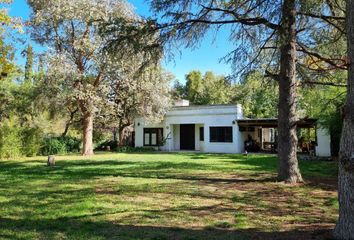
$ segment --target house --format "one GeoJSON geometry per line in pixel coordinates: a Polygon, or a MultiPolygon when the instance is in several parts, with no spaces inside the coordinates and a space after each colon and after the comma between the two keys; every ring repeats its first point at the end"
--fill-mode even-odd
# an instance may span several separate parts
{"type": "MultiPolygon", "coordinates": [[[[195,151],[215,153],[243,153],[247,149],[258,151],[275,151],[277,119],[248,119],[243,117],[242,105],[212,105],[190,106],[188,101],[184,100],[179,100],[171,110],[167,112],[162,122],[157,124],[151,124],[145,123],[144,118],[136,118],[134,123],[135,125],[135,147],[154,147],[164,151],[195,151]]],[[[325,157],[330,156],[330,143],[329,138],[324,129],[316,128],[316,119],[307,119],[299,122],[298,127],[316,129],[317,141],[317,145],[314,151],[319,156],[325,157]]]]}

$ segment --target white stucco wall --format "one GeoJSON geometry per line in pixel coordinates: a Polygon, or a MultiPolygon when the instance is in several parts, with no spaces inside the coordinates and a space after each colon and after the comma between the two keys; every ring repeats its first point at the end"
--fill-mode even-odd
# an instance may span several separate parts
{"type": "MultiPolygon", "coordinates": [[[[203,152],[228,153],[240,153],[244,152],[244,142],[247,138],[249,133],[255,141],[259,141],[258,132],[257,127],[254,132],[240,132],[236,119],[243,119],[242,108],[240,105],[222,105],[220,106],[204,106],[176,107],[167,113],[163,121],[158,124],[145,124],[144,118],[135,118],[135,147],[142,147],[144,139],[144,128],[163,128],[163,133],[165,138],[169,135],[166,145],[160,148],[161,150],[168,151],[180,151],[180,124],[195,124],[195,150],[203,152]],[[219,127],[232,127],[233,135],[233,143],[216,143],[210,142],[210,127],[219,127]],[[201,142],[199,136],[200,127],[204,127],[204,141],[201,142]]],[[[317,129],[317,138],[316,155],[322,157],[331,157],[330,137],[326,129],[319,127],[317,129]]],[[[270,141],[269,129],[263,129],[263,141],[270,141]]]]}
{"type": "MultiPolygon", "coordinates": [[[[165,126],[164,122],[163,122],[156,124],[145,124],[145,122],[143,118],[136,118],[134,122],[135,134],[135,146],[138,147],[143,147],[144,145],[144,128],[163,128],[163,133],[165,139],[170,131],[165,128],[165,126]]],[[[167,150],[169,146],[167,144],[164,146],[160,147],[161,150],[167,150]]]]}
{"type": "Polygon", "coordinates": [[[323,157],[330,157],[331,155],[331,145],[330,136],[327,130],[320,126],[318,126],[317,129],[317,141],[316,152],[316,156],[323,157]]]}
{"type": "Polygon", "coordinates": [[[180,148],[180,125],[172,125],[173,129],[174,129],[173,142],[173,149],[170,150],[179,150],[180,148]]]}
{"type": "Polygon", "coordinates": [[[161,150],[176,151],[180,150],[180,124],[195,124],[195,144],[196,150],[207,152],[234,153],[241,153],[243,150],[243,144],[236,120],[243,118],[242,113],[242,107],[239,105],[223,105],[221,106],[200,106],[180,107],[176,107],[167,113],[163,122],[159,124],[147,125],[144,124],[144,120],[140,118],[135,119],[135,146],[139,147],[143,146],[143,128],[152,128],[159,127],[164,128],[164,136],[167,136],[170,131],[171,133],[171,137],[166,144],[161,150]],[[233,127],[233,143],[210,143],[210,127],[219,127],[233,127]],[[199,142],[199,128],[204,126],[204,142],[199,142]]]}

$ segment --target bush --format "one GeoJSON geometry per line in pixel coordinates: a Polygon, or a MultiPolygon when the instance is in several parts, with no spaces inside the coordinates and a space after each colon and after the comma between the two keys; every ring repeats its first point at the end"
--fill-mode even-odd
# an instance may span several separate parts
{"type": "Polygon", "coordinates": [[[105,141],[99,144],[95,149],[95,150],[102,151],[106,151],[107,149],[107,147],[109,147],[111,151],[116,151],[118,147],[116,146],[118,145],[117,141],[113,141],[113,140],[111,141],[105,141]]]}
{"type": "Polygon", "coordinates": [[[29,157],[34,156],[38,154],[40,154],[42,141],[43,139],[43,132],[38,127],[34,127],[32,128],[25,128],[21,131],[22,141],[22,154],[29,157]]]}
{"type": "Polygon", "coordinates": [[[21,135],[20,129],[14,126],[9,122],[5,122],[0,128],[0,159],[3,158],[9,158],[21,156],[21,144],[22,146],[21,140],[20,133],[21,135]]]}
{"type": "Polygon", "coordinates": [[[155,151],[155,148],[149,147],[129,147],[125,146],[127,147],[119,147],[115,150],[118,152],[125,153],[133,153],[146,152],[150,152],[155,151]]]}
{"type": "Polygon", "coordinates": [[[72,152],[76,152],[80,151],[80,149],[81,141],[77,139],[72,137],[67,136],[65,137],[48,137],[43,140],[41,152],[42,155],[67,154],[66,153],[72,152]]]}
{"type": "Polygon", "coordinates": [[[65,144],[67,153],[68,152],[80,152],[81,140],[74,137],[68,136],[64,136],[66,137],[59,137],[58,140],[65,144]]]}
{"type": "Polygon", "coordinates": [[[65,143],[61,142],[59,139],[55,138],[44,138],[41,150],[41,154],[44,155],[63,154],[67,153],[65,143]]]}

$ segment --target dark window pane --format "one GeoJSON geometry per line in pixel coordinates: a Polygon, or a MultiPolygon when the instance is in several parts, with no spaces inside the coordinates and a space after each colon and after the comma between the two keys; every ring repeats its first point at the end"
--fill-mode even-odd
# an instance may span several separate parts
{"type": "Polygon", "coordinates": [[[210,127],[210,142],[233,142],[232,127],[210,127]]]}
{"type": "Polygon", "coordinates": [[[200,141],[204,141],[204,127],[200,127],[200,141]]]}

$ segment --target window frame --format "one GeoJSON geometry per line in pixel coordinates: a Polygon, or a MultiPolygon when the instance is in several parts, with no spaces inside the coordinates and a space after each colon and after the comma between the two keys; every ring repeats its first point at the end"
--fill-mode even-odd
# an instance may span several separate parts
{"type": "Polygon", "coordinates": [[[162,140],[163,136],[163,128],[144,128],[143,131],[143,145],[149,147],[156,147],[161,146],[160,144],[162,140]],[[152,136],[155,132],[156,134],[156,144],[151,144],[152,140],[152,136]],[[145,137],[146,134],[149,134],[149,143],[147,144],[145,140],[146,140],[145,137]],[[162,134],[159,134],[159,130],[160,132],[162,134]]]}
{"type": "Polygon", "coordinates": [[[209,128],[210,132],[210,136],[209,137],[210,143],[233,143],[233,127],[231,126],[214,126],[209,128]],[[216,136],[213,135],[216,134],[216,136]]]}

